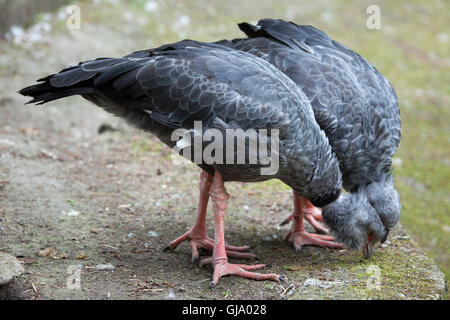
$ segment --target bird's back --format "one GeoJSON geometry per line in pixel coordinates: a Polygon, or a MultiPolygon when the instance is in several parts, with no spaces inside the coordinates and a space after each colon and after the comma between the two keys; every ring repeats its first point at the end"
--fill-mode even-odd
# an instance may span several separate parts
{"type": "MultiPolygon", "coordinates": [[[[20,90],[21,94],[34,97],[31,102],[43,103],[67,96],[79,94],[110,112],[126,119],[139,127],[153,132],[165,143],[172,147],[177,143],[170,138],[175,129],[194,130],[196,121],[201,122],[203,132],[209,129],[218,129],[223,132],[227,129],[278,129],[280,138],[280,171],[271,176],[259,176],[251,165],[219,165],[224,180],[247,181],[259,181],[276,177],[282,179],[288,175],[290,185],[306,195],[326,197],[330,190],[333,195],[341,183],[337,161],[332,153],[327,139],[316,122],[309,100],[295,83],[271,64],[248,53],[216,45],[186,40],[154,49],[139,51],[122,58],[103,58],[86,62],[41,79],[39,84],[20,90]],[[334,179],[326,179],[328,174],[334,179]]],[[[201,168],[214,173],[213,167],[202,163],[201,168]]]]}
{"type": "Polygon", "coordinates": [[[363,184],[382,179],[389,172],[393,156],[398,146],[401,134],[399,109],[396,94],[386,78],[361,56],[338,42],[331,39],[323,32],[311,26],[302,26],[280,20],[264,19],[259,21],[257,27],[245,22],[239,25],[249,38],[230,41],[225,40],[217,43],[251,53],[273,64],[292,79],[308,97],[312,105],[316,120],[327,135],[333,150],[338,156],[344,179],[344,186],[351,190],[363,184]]]}

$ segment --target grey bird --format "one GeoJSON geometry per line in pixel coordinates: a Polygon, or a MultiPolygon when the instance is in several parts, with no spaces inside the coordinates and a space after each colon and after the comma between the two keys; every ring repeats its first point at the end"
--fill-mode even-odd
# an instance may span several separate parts
{"type": "Polygon", "coordinates": [[[261,19],[256,26],[248,23],[239,24],[240,28],[249,38],[219,41],[220,44],[251,53],[271,63],[292,79],[307,96],[311,103],[317,123],[325,131],[334,152],[338,158],[343,176],[343,186],[350,193],[342,194],[340,198],[323,211],[323,219],[337,240],[354,249],[361,250],[366,258],[370,257],[375,243],[386,240],[390,229],[394,227],[398,221],[401,209],[400,198],[394,187],[391,169],[392,160],[401,139],[401,122],[397,96],[389,82],[380,72],[361,56],[340,43],[331,39],[323,32],[311,26],[304,26],[281,20],[261,19]]]}
{"type": "MultiPolygon", "coordinates": [[[[192,229],[171,245],[170,250],[184,240],[190,240],[193,248],[193,258],[198,258],[198,248],[213,249],[213,256],[200,261],[201,266],[212,262],[214,266],[212,285],[216,285],[221,276],[232,274],[253,279],[279,281],[283,278],[275,274],[258,274],[250,271],[266,266],[264,264],[248,265],[228,263],[228,256],[249,257],[246,247],[225,246],[224,237],[224,221],[228,198],[224,185],[226,181],[254,182],[277,178],[318,207],[323,207],[335,201],[340,195],[342,183],[338,160],[332,151],[327,138],[315,120],[311,104],[300,88],[287,76],[268,62],[251,54],[217,45],[186,40],[152,49],[136,52],[122,58],[102,58],[84,62],[38,80],[38,84],[20,90],[19,94],[34,97],[29,103],[41,104],[71,95],[80,95],[109,112],[126,120],[137,127],[154,134],[164,143],[172,148],[184,144],[183,139],[173,140],[173,133],[180,128],[192,135],[204,134],[208,129],[215,129],[223,133],[230,129],[267,129],[273,132],[267,139],[275,141],[279,147],[277,151],[271,148],[271,152],[276,152],[279,162],[278,170],[269,174],[261,174],[261,169],[268,165],[259,160],[253,164],[236,164],[236,152],[234,148],[229,151],[224,144],[225,156],[231,156],[234,162],[197,163],[202,169],[198,215],[205,215],[208,198],[212,199],[214,211],[214,242],[206,236],[206,230],[200,217],[192,229]],[[195,127],[197,120],[203,125],[200,133],[195,127]]],[[[203,142],[201,147],[204,152],[206,147],[203,142]]]]}

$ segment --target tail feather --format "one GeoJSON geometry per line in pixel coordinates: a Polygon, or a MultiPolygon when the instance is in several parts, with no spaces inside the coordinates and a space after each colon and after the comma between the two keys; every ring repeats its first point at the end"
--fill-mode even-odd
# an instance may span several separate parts
{"type": "Polygon", "coordinates": [[[74,88],[69,88],[61,90],[43,91],[42,93],[32,96],[35,97],[26,104],[35,103],[39,105],[55,100],[66,97],[74,95],[81,95],[93,93],[95,92],[95,89],[91,87],[78,87],[74,88]]]}
{"type": "Polygon", "coordinates": [[[38,80],[39,83],[25,88],[17,92],[23,95],[33,97],[27,104],[32,103],[41,104],[58,99],[74,95],[85,95],[95,93],[98,88],[117,78],[119,76],[138,67],[139,64],[131,60],[123,58],[101,58],[81,63],[77,66],[68,67],[58,73],[47,76],[38,80]]]}
{"type": "Polygon", "coordinates": [[[48,78],[48,81],[53,87],[60,88],[73,86],[83,81],[88,80],[94,77],[97,73],[97,71],[87,71],[80,67],[72,69],[67,71],[63,71],[57,74],[53,75],[48,78]]]}

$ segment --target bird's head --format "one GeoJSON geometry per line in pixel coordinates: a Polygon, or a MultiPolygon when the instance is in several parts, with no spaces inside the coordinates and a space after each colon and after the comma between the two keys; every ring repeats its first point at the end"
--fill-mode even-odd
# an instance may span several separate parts
{"type": "Polygon", "coordinates": [[[382,242],[386,240],[389,232],[397,223],[399,219],[401,208],[400,198],[398,193],[394,187],[392,175],[387,175],[386,178],[379,182],[372,182],[365,187],[365,192],[370,205],[374,208],[388,232],[382,242]]]}
{"type": "Polygon", "coordinates": [[[368,259],[372,255],[375,244],[386,238],[387,231],[374,208],[370,204],[364,191],[361,189],[355,193],[343,194],[334,202],[323,209],[322,214],[324,222],[330,229],[331,234],[335,237],[336,240],[342,243],[348,248],[362,251],[364,258],[368,259]]]}

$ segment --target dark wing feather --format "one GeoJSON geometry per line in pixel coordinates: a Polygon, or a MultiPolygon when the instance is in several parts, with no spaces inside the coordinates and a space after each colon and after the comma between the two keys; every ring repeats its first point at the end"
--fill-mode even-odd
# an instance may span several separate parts
{"type": "Polygon", "coordinates": [[[279,126],[287,121],[280,102],[274,103],[277,97],[269,94],[271,89],[279,94],[287,94],[288,90],[273,74],[253,61],[251,56],[242,53],[214,49],[208,46],[200,46],[197,42],[195,47],[183,45],[183,49],[172,44],[173,50],[164,50],[156,52],[154,58],[136,73],[136,79],[150,100],[150,111],[166,115],[171,122],[185,128],[191,128],[194,120],[202,120],[206,126],[216,117],[221,118],[225,123],[232,124],[244,129],[279,126]],[[257,88],[267,88],[263,93],[257,88]]]}
{"type": "Polygon", "coordinates": [[[344,175],[344,184],[346,188],[351,189],[360,184],[381,179],[390,169],[392,158],[398,146],[401,135],[401,125],[397,97],[392,87],[384,76],[379,73],[373,66],[358,54],[330,38],[323,32],[311,26],[301,26],[281,20],[263,19],[255,26],[245,23],[238,25],[250,38],[219,42],[217,43],[251,53],[268,61],[285,73],[305,92],[312,104],[316,120],[326,133],[334,150],[340,159],[341,169],[344,175]]]}
{"type": "MultiPolygon", "coordinates": [[[[21,94],[34,97],[33,101],[44,103],[63,96],[79,94],[110,112],[126,119],[139,127],[154,133],[165,143],[171,147],[176,143],[170,139],[176,128],[195,129],[194,121],[201,121],[203,129],[278,129],[279,137],[271,130],[269,141],[280,141],[279,151],[270,149],[271,155],[279,155],[280,170],[268,176],[260,175],[261,164],[238,166],[226,164],[219,166],[224,180],[253,181],[267,180],[276,176],[317,205],[324,205],[337,198],[341,187],[341,175],[338,169],[338,164],[325,135],[316,122],[308,99],[293,81],[271,64],[248,53],[225,47],[219,44],[208,44],[186,40],[154,49],[139,51],[120,59],[100,59],[83,63],[76,67],[66,68],[61,74],[48,76],[39,84],[20,90],[21,94]]],[[[202,168],[212,173],[212,167],[201,164],[202,168]]]]}
{"type": "Polygon", "coordinates": [[[297,97],[291,92],[294,85],[286,78],[279,80],[281,72],[264,61],[256,62],[252,55],[227,48],[219,45],[202,43],[189,40],[184,40],[179,42],[148,50],[139,51],[122,58],[102,58],[82,63],[75,67],[67,68],[57,74],[41,79],[42,83],[20,90],[21,94],[33,96],[32,102],[44,103],[65,96],[80,94],[97,103],[102,100],[102,108],[115,108],[114,113],[120,115],[133,110],[137,111],[159,123],[170,128],[192,128],[194,121],[202,121],[205,129],[216,116],[229,125],[243,129],[254,128],[282,128],[288,121],[288,111],[283,101],[290,99],[301,105],[297,97]]]}

